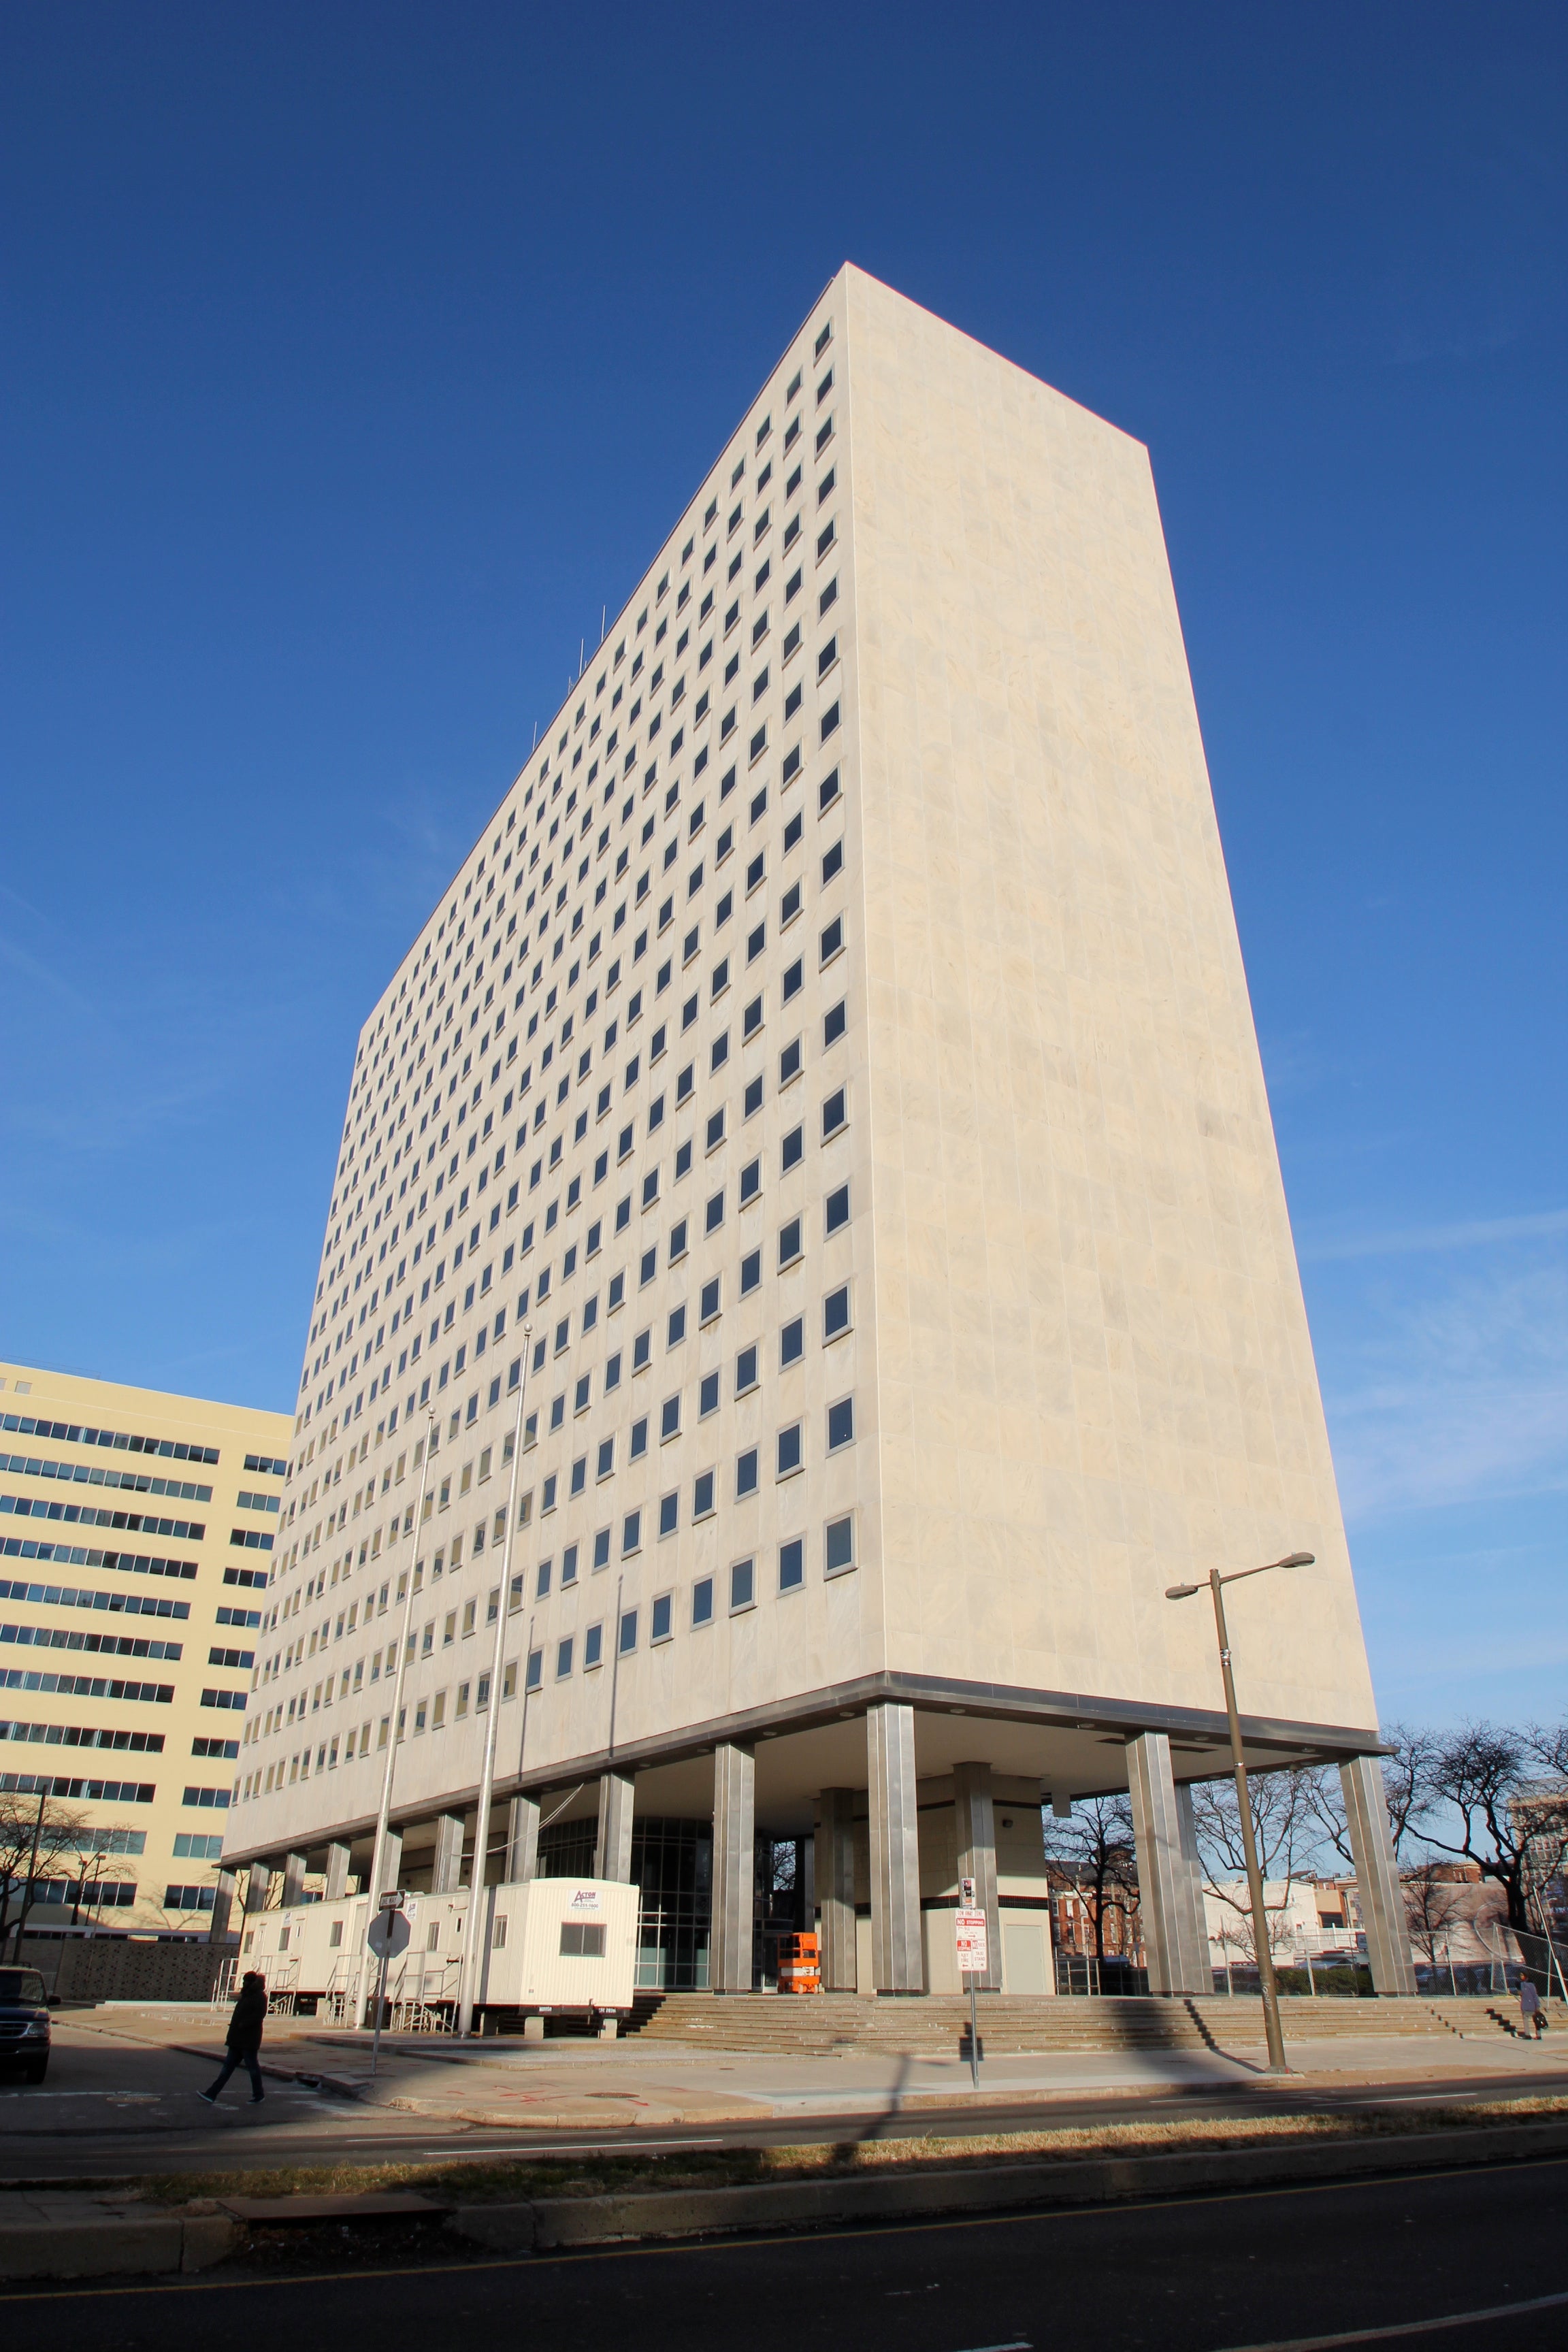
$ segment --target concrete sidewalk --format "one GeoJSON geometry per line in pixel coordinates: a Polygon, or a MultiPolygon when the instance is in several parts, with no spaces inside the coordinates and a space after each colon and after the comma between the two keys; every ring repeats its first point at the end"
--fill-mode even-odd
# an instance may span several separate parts
{"type": "MultiPolygon", "coordinates": [[[[374,2104],[446,2122],[552,2129],[611,2129],[806,2118],[909,2114],[957,2104],[1040,2105],[1044,2122],[1053,2101],[1104,2094],[1279,2086],[1262,2074],[1263,2046],[1234,2052],[1010,2053],[983,2063],[978,2093],[963,2059],[893,2058],[854,2051],[825,2057],[781,2057],[638,2044],[547,2043],[528,2048],[450,2044],[428,2036],[383,2043],[378,2078],[371,2083],[367,2038],[300,2035],[270,2053],[271,2063],[374,2104]]],[[[1396,2081],[1414,2092],[1439,2078],[1559,2073],[1568,2088],[1568,2053],[1552,2059],[1529,2044],[1368,2038],[1287,2047],[1302,2090],[1396,2081]]]]}

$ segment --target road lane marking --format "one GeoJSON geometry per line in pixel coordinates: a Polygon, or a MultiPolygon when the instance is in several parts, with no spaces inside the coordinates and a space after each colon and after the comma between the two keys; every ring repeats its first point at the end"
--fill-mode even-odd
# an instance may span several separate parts
{"type": "Polygon", "coordinates": [[[1256,2342],[1248,2345],[1223,2347],[1223,2352],[1334,2352],[1334,2348],[1377,2343],[1473,2326],[1568,2305],[1568,2291],[1518,2302],[1363,2329],[1256,2342]]]}

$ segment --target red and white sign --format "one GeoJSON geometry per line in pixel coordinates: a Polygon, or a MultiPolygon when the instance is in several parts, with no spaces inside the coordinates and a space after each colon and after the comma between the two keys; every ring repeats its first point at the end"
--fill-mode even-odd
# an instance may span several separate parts
{"type": "Polygon", "coordinates": [[[955,1915],[955,1940],[958,1969],[961,1974],[979,1975],[988,1972],[988,1945],[986,1915],[982,1909],[959,1909],[955,1915]]]}

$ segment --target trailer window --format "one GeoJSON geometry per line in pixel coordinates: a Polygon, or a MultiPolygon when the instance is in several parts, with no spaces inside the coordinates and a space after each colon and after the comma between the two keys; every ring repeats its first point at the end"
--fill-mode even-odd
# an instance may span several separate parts
{"type": "Polygon", "coordinates": [[[567,1921],[561,1925],[560,1952],[562,1956],[604,1957],[605,1948],[605,1930],[604,1925],[567,1921]]]}

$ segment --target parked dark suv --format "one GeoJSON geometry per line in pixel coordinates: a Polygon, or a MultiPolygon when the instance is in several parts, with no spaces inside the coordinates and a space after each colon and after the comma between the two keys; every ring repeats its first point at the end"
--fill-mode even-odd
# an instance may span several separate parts
{"type": "Polygon", "coordinates": [[[50,2023],[43,1978],[36,1969],[0,1966],[0,2066],[23,2068],[26,2081],[36,2085],[45,2080],[50,2052],[50,2023]]]}

